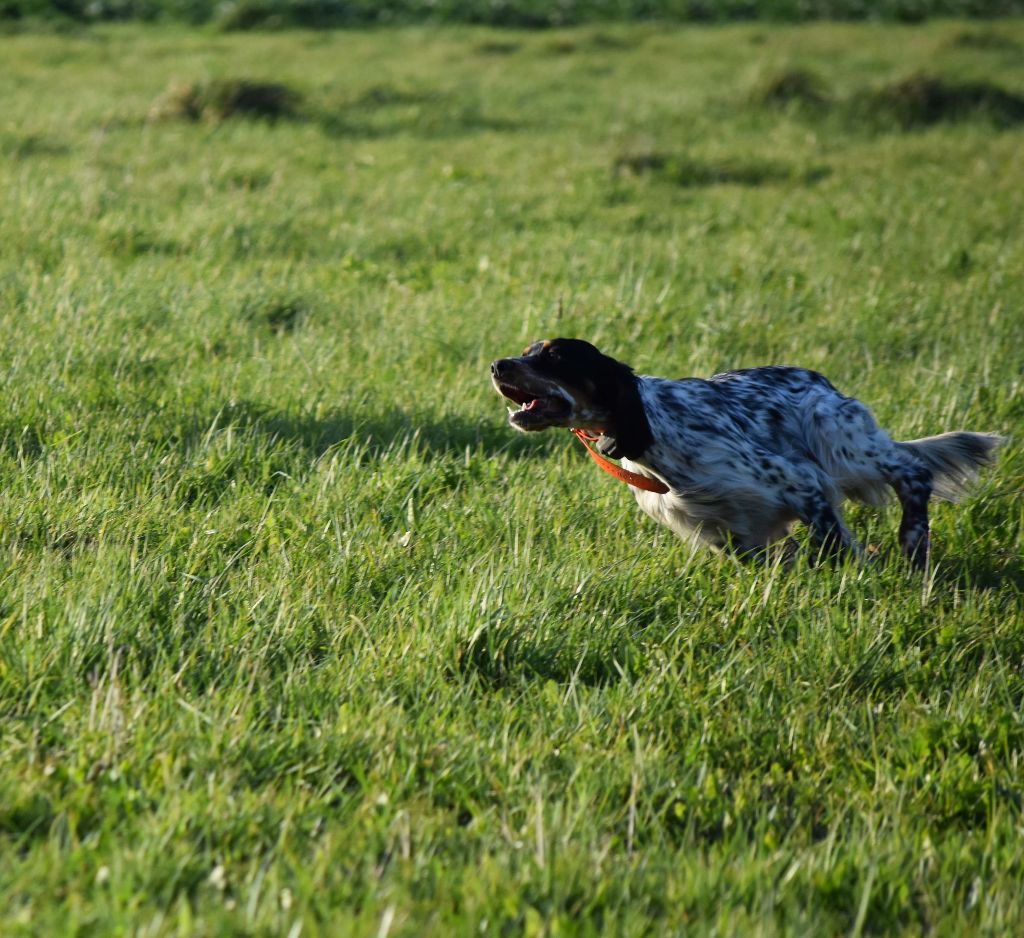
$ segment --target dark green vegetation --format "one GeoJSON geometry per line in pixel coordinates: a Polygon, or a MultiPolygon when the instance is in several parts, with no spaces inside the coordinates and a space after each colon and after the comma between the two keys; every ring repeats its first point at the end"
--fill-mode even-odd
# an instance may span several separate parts
{"type": "Polygon", "coordinates": [[[499,27],[544,28],[613,21],[724,22],[740,20],[801,21],[821,19],[919,22],[935,16],[998,17],[1024,13],[1022,0],[226,0],[5,0],[0,0],[0,21],[66,24],[129,20],[210,23],[223,30],[344,27],[420,22],[485,24],[499,27]]]}
{"type": "MultiPolygon", "coordinates": [[[[4,356],[0,428],[0,929],[2,934],[509,935],[1022,933],[1023,586],[1020,442],[965,506],[934,509],[936,570],[924,581],[887,556],[870,568],[751,568],[688,548],[640,516],[626,490],[597,471],[568,435],[516,436],[486,378],[488,360],[555,333],[587,337],[647,372],[680,376],[775,361],[813,366],[871,405],[901,439],[961,427],[1024,435],[1024,130],[982,102],[1024,94],[1023,24],[992,27],[596,28],[535,34],[473,30],[230,36],[121,28],[3,39],[0,75],[0,303],[4,356]],[[896,96],[913,75],[986,92],[917,122],[856,108],[873,94],[896,96]]],[[[897,514],[850,513],[855,531],[884,550],[894,544],[897,514]]]]}

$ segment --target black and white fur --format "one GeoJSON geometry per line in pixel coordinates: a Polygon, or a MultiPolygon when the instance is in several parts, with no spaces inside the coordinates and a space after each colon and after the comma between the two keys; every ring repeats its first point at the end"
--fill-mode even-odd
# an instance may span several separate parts
{"type": "Polygon", "coordinates": [[[929,554],[928,502],[931,496],[952,501],[963,495],[981,467],[991,463],[1002,438],[994,434],[959,431],[907,442],[893,442],[863,403],[840,394],[824,376],[802,368],[771,366],[727,372],[705,379],[670,380],[640,375],[580,339],[557,339],[533,343],[520,357],[497,360],[491,366],[492,381],[500,394],[522,406],[510,414],[511,425],[524,432],[559,427],[581,428],[600,435],[598,446],[605,455],[622,460],[622,467],[660,480],[670,489],[666,495],[632,489],[642,510],[684,538],[751,556],[784,537],[796,519],[807,525],[817,552],[832,556],[859,549],[839,514],[844,498],[872,505],[884,504],[892,488],[903,510],[898,540],[903,553],[916,567],[926,568],[929,554]]]}

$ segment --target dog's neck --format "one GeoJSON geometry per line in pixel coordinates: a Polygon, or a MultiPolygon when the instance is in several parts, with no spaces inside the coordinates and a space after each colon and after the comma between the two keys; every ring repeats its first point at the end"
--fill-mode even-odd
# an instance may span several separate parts
{"type": "Polygon", "coordinates": [[[645,411],[639,389],[640,378],[631,373],[620,384],[617,405],[612,418],[604,429],[598,447],[605,456],[615,459],[639,459],[654,441],[650,424],[645,411]]]}

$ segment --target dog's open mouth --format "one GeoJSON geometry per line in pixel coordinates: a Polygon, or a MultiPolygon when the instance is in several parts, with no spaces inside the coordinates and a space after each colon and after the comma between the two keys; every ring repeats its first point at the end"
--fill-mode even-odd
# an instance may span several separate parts
{"type": "Polygon", "coordinates": [[[512,425],[521,430],[541,430],[553,425],[568,426],[567,422],[572,414],[572,408],[568,400],[560,395],[539,395],[511,385],[497,383],[497,389],[506,398],[519,405],[519,409],[510,412],[509,420],[512,425]]]}

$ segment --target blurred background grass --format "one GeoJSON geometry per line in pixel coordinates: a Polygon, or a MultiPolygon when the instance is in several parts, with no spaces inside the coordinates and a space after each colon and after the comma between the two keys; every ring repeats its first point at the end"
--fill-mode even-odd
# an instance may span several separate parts
{"type": "Polygon", "coordinates": [[[196,24],[210,23],[227,30],[272,29],[287,27],[315,28],[418,23],[464,23],[523,28],[543,28],[609,21],[721,22],[751,20],[795,22],[819,19],[918,22],[935,17],[995,17],[1019,14],[1024,8],[1020,0],[302,0],[29,0],[4,0],[0,5],[0,20],[11,22],[22,20],[72,23],[107,21],[175,21],[196,24]]]}

